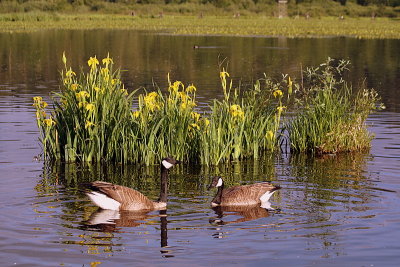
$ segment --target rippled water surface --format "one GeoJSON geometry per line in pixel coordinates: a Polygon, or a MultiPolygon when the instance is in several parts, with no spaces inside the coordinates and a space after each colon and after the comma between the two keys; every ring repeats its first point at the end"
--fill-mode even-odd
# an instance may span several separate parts
{"type": "Polygon", "coordinates": [[[218,265],[257,266],[398,266],[400,258],[400,121],[398,89],[400,70],[399,41],[393,40],[367,41],[343,38],[323,39],[285,39],[169,36],[119,31],[54,31],[28,34],[0,34],[0,204],[0,266],[162,266],[214,266],[218,265]],[[320,158],[283,154],[258,160],[213,167],[179,165],[170,172],[169,207],[166,213],[152,212],[145,214],[98,211],[80,190],[79,184],[86,181],[105,180],[133,187],[153,199],[157,199],[159,178],[158,166],[143,168],[135,166],[106,166],[48,165],[33,158],[41,153],[31,96],[40,95],[47,98],[50,91],[57,89],[60,64],[59,59],[63,50],[80,65],[92,54],[102,55],[109,51],[124,71],[123,75],[129,89],[152,83],[152,78],[162,85],[168,71],[175,78],[195,83],[204,102],[221,94],[218,88],[218,57],[229,57],[231,73],[245,80],[260,77],[264,71],[275,76],[282,72],[296,73],[298,67],[319,64],[329,56],[352,59],[354,82],[367,76],[367,83],[378,89],[388,109],[369,117],[370,130],[376,135],[369,153],[331,156],[320,158]],[[211,175],[223,175],[228,185],[246,184],[261,181],[270,181],[283,187],[270,199],[274,212],[257,207],[239,210],[212,210],[209,204],[215,192],[206,190],[211,175]],[[200,49],[193,49],[193,45],[199,45],[200,49]]]}

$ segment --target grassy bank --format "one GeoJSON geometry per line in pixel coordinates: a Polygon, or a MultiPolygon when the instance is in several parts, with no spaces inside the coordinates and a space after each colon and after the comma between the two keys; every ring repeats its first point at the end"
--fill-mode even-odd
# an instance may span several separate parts
{"type": "Polygon", "coordinates": [[[142,30],[168,33],[173,34],[216,35],[249,36],[276,36],[299,37],[315,37],[348,36],[359,38],[387,38],[400,39],[400,20],[385,18],[346,18],[342,20],[334,17],[316,18],[285,18],[281,19],[272,17],[260,16],[251,16],[235,18],[226,16],[207,16],[200,18],[196,16],[182,16],[144,17],[124,15],[95,15],[91,14],[73,15],[62,15],[43,13],[23,13],[19,14],[6,14],[0,15],[0,32],[21,32],[51,29],[121,29],[142,30]]]}

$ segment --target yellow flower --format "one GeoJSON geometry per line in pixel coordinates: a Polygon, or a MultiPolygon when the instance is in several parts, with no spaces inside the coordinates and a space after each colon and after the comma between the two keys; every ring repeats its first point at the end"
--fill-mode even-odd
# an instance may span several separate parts
{"type": "Polygon", "coordinates": [[[33,98],[34,102],[33,106],[35,106],[35,107],[40,109],[45,108],[49,105],[44,101],[43,101],[42,97],[38,96],[34,97],[33,98]]]}
{"type": "Polygon", "coordinates": [[[85,98],[90,96],[90,94],[86,91],[81,91],[78,93],[76,93],[76,98],[81,99],[83,99],[84,101],[85,98]]]}
{"type": "Polygon", "coordinates": [[[188,98],[187,94],[184,92],[178,92],[178,94],[180,97],[182,102],[186,102],[188,98]]]}
{"type": "Polygon", "coordinates": [[[55,121],[51,118],[47,119],[44,119],[43,122],[47,127],[52,127],[50,126],[55,125],[55,121]]]}
{"type": "Polygon", "coordinates": [[[180,107],[182,108],[180,109],[184,109],[183,110],[187,108],[187,106],[188,106],[186,102],[183,102],[180,107]]]}
{"type": "Polygon", "coordinates": [[[240,118],[244,118],[244,113],[241,108],[240,106],[235,104],[236,105],[231,105],[230,108],[230,112],[232,116],[232,117],[236,118],[236,117],[240,118]]]}
{"type": "Polygon", "coordinates": [[[230,77],[229,73],[224,70],[220,72],[220,77],[221,79],[225,79],[226,77],[230,77]]]}
{"type": "Polygon", "coordinates": [[[191,93],[196,91],[198,89],[192,84],[190,85],[186,88],[186,92],[191,93]]]}
{"type": "Polygon", "coordinates": [[[208,127],[210,123],[209,119],[205,118],[204,119],[203,121],[205,126],[208,127]]]}
{"type": "Polygon", "coordinates": [[[175,93],[179,91],[179,86],[182,86],[183,89],[184,87],[183,83],[179,81],[175,81],[171,86],[171,83],[168,90],[172,93],[173,92],[175,93]]]}
{"type": "Polygon", "coordinates": [[[70,71],[69,69],[66,73],[66,76],[69,77],[76,76],[76,73],[70,69],[70,71]]]}
{"type": "Polygon", "coordinates": [[[36,113],[36,118],[38,119],[42,118],[46,118],[47,115],[45,111],[41,111],[37,110],[36,113]]]}
{"type": "Polygon", "coordinates": [[[95,107],[95,105],[90,103],[88,104],[86,104],[85,109],[88,111],[94,111],[95,107]]]}
{"type": "Polygon", "coordinates": [[[154,99],[158,97],[158,93],[156,92],[152,92],[150,93],[146,96],[152,99],[154,99]]]}
{"type": "Polygon", "coordinates": [[[198,124],[194,123],[193,123],[189,125],[189,130],[194,129],[200,130],[200,128],[198,124]]]}
{"type": "Polygon", "coordinates": [[[112,79],[111,82],[112,85],[116,84],[119,80],[117,79],[112,79]]]}
{"type": "Polygon", "coordinates": [[[94,89],[97,93],[98,92],[102,90],[98,87],[94,87],[94,89]]]}
{"type": "Polygon", "coordinates": [[[283,92],[282,91],[278,89],[279,90],[277,90],[273,92],[273,96],[276,98],[278,95],[279,97],[283,95],[283,92]]]}
{"type": "Polygon", "coordinates": [[[72,84],[70,87],[70,88],[72,91],[76,91],[78,87],[78,84],[72,84]]]}
{"type": "Polygon", "coordinates": [[[109,74],[109,69],[105,68],[101,68],[100,71],[100,73],[104,76],[108,76],[109,74]]]}
{"type": "Polygon", "coordinates": [[[134,117],[137,118],[140,116],[140,111],[134,111],[133,114],[134,117]]]}
{"type": "Polygon", "coordinates": [[[90,57],[90,60],[89,58],[88,63],[89,67],[93,68],[92,69],[96,68],[96,67],[99,63],[98,58],[97,60],[96,56],[94,57],[90,57]]]}
{"type": "Polygon", "coordinates": [[[93,122],[86,120],[85,127],[85,129],[90,128],[88,127],[96,126],[93,122]]]}
{"type": "Polygon", "coordinates": [[[38,96],[34,97],[33,98],[33,99],[35,103],[40,102],[43,100],[42,97],[38,96]]]}
{"type": "Polygon", "coordinates": [[[153,111],[160,108],[159,103],[158,105],[157,99],[158,95],[157,92],[152,92],[148,94],[144,97],[144,102],[146,107],[147,107],[152,111],[153,111]]]}
{"type": "Polygon", "coordinates": [[[191,112],[191,117],[197,121],[199,120],[200,116],[200,114],[196,112],[191,112]]]}
{"type": "Polygon", "coordinates": [[[277,108],[278,112],[281,113],[285,108],[286,110],[286,106],[280,106],[278,107],[277,108]]]}
{"type": "Polygon", "coordinates": [[[273,131],[269,130],[269,132],[268,130],[265,136],[268,140],[272,140],[274,136],[274,135],[273,131]]]}
{"type": "Polygon", "coordinates": [[[173,85],[173,87],[177,87],[179,90],[179,86],[185,87],[184,86],[184,84],[180,81],[175,81],[173,85]]]}
{"type": "Polygon", "coordinates": [[[128,95],[128,91],[127,90],[123,88],[124,89],[120,89],[121,91],[124,95],[128,95]]]}
{"type": "Polygon", "coordinates": [[[84,107],[86,107],[87,103],[86,101],[82,101],[84,102],[79,102],[78,105],[79,108],[84,107]]]}
{"type": "Polygon", "coordinates": [[[110,64],[114,64],[113,63],[112,57],[111,59],[109,56],[108,54],[106,58],[102,59],[102,63],[107,66],[110,64]]]}
{"type": "Polygon", "coordinates": [[[42,108],[46,108],[48,106],[47,102],[43,101],[42,101],[41,105],[42,103],[42,108]]]}

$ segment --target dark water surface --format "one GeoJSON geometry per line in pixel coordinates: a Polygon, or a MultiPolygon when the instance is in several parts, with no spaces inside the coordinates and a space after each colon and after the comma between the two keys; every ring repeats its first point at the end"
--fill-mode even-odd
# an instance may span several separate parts
{"type": "Polygon", "coordinates": [[[171,36],[124,31],[47,31],[22,34],[0,34],[0,266],[159,266],[214,266],[218,265],[259,266],[398,266],[400,261],[400,97],[398,93],[400,78],[400,40],[358,40],[350,38],[298,39],[272,38],[210,37],[171,36]],[[281,72],[298,75],[300,66],[318,65],[328,57],[351,59],[352,65],[351,79],[355,84],[365,77],[369,86],[376,88],[388,108],[369,117],[370,130],[376,134],[370,153],[333,156],[317,158],[284,154],[256,161],[248,161],[215,167],[181,165],[171,171],[169,205],[166,216],[153,212],[146,214],[99,212],[77,188],[80,182],[101,179],[133,187],[153,199],[157,199],[159,178],[158,165],[143,169],[136,166],[79,166],[74,164],[51,166],[33,160],[40,152],[32,97],[38,95],[48,98],[49,92],[57,89],[63,50],[77,71],[95,53],[100,59],[109,52],[123,72],[124,81],[129,89],[151,85],[153,80],[161,86],[165,85],[167,73],[174,79],[194,83],[203,102],[220,95],[218,69],[219,58],[229,58],[228,70],[233,76],[246,82],[263,76],[263,72],[278,78],[281,72]],[[269,212],[261,208],[215,211],[208,204],[215,192],[206,190],[211,175],[223,175],[229,185],[250,183],[269,180],[283,187],[271,199],[272,207],[281,209],[281,212],[269,212]],[[87,224],[108,218],[112,223],[93,226],[87,224]]]}

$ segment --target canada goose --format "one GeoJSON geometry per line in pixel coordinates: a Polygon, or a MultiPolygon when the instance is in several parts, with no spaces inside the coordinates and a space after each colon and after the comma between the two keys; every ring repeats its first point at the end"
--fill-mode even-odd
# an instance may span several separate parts
{"type": "Polygon", "coordinates": [[[224,180],[220,177],[214,177],[211,184],[210,183],[209,189],[212,187],[217,187],[218,189],[217,193],[210,205],[214,207],[219,206],[242,206],[246,205],[249,206],[254,205],[261,204],[261,206],[266,208],[271,209],[269,201],[268,201],[273,194],[277,190],[281,188],[279,186],[275,186],[267,182],[258,183],[247,185],[235,186],[228,188],[224,188],[224,180]]]}
{"type": "Polygon", "coordinates": [[[160,196],[158,201],[151,201],[141,193],[133,189],[123,186],[101,181],[96,181],[85,185],[92,191],[86,193],[93,203],[103,209],[116,210],[143,211],[141,210],[159,210],[166,209],[167,203],[167,195],[168,173],[169,169],[180,162],[171,157],[163,158],[160,165],[161,169],[161,173],[160,196]]]}

